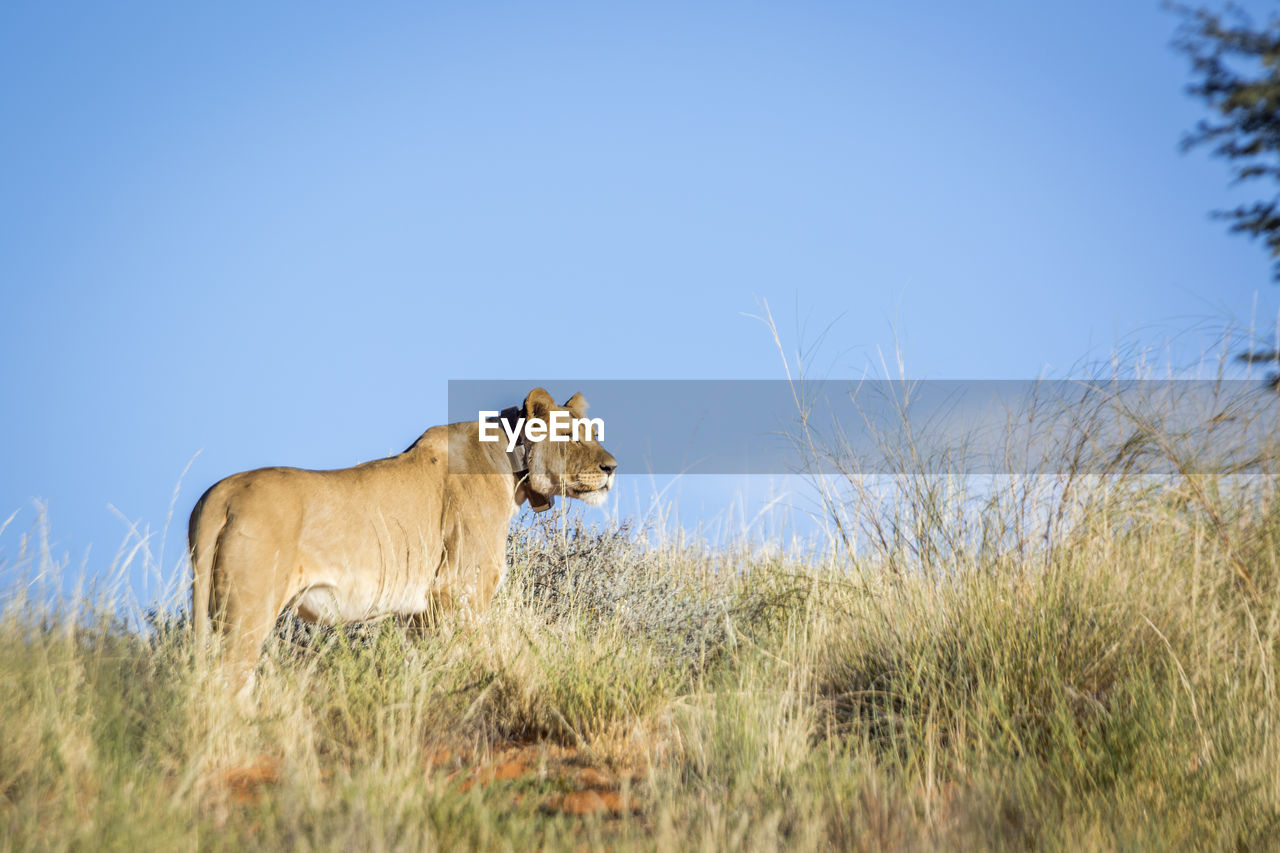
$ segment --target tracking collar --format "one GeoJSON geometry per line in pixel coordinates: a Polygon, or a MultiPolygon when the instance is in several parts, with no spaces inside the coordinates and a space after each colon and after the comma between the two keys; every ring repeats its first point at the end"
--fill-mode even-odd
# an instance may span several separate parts
{"type": "MultiPolygon", "coordinates": [[[[554,497],[550,495],[543,495],[533,490],[529,483],[528,449],[526,445],[523,430],[520,431],[515,448],[507,452],[513,473],[519,482],[524,482],[529,499],[530,506],[537,514],[551,509],[554,504],[554,497]]],[[[508,434],[514,431],[522,416],[522,409],[518,406],[512,406],[499,411],[498,420],[505,424],[504,431],[508,434]]]]}

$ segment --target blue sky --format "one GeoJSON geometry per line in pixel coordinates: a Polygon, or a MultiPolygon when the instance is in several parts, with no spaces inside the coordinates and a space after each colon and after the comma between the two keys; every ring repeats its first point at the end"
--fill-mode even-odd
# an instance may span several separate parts
{"type": "Polygon", "coordinates": [[[839,318],[812,358],[825,375],[856,375],[898,344],[912,377],[1019,378],[1061,374],[1120,343],[1197,353],[1226,322],[1273,324],[1278,302],[1264,252],[1207,217],[1250,193],[1230,189],[1225,164],[1177,146],[1203,108],[1186,96],[1187,62],[1168,46],[1176,21],[1153,2],[978,2],[521,4],[3,4],[0,15],[0,493],[0,517],[22,510],[0,543],[2,561],[32,520],[31,498],[47,500],[56,550],[78,557],[93,542],[96,565],[113,554],[125,528],[106,506],[158,528],[185,464],[199,451],[177,500],[177,538],[198,493],[222,475],[265,464],[338,467],[399,450],[447,413],[447,379],[528,376],[555,378],[779,378],[780,359],[754,313],[767,298],[790,346],[812,342],[832,318],[839,318]]]}

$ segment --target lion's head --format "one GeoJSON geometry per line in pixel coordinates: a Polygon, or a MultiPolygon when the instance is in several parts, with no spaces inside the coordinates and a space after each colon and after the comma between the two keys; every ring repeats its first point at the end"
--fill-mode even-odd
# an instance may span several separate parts
{"type": "MultiPolygon", "coordinates": [[[[596,434],[585,427],[567,441],[544,440],[528,442],[527,457],[529,484],[534,491],[546,496],[561,495],[578,498],[591,505],[602,505],[613,484],[617,460],[598,443],[596,434]]],[[[585,419],[588,404],[580,393],[575,394],[561,406],[557,406],[548,391],[537,387],[525,398],[522,415],[527,419],[537,418],[550,424],[555,411],[566,412],[572,420],[585,419]]]]}

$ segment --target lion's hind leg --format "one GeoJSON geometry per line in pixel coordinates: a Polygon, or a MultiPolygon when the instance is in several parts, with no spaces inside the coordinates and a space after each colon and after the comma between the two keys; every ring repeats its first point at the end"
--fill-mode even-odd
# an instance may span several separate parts
{"type": "Polygon", "coordinates": [[[246,535],[229,525],[218,541],[218,566],[213,585],[210,606],[222,643],[222,655],[241,707],[249,708],[256,681],[256,670],[265,642],[274,629],[278,618],[294,594],[289,588],[289,579],[298,575],[296,568],[296,548],[283,548],[246,535]]]}

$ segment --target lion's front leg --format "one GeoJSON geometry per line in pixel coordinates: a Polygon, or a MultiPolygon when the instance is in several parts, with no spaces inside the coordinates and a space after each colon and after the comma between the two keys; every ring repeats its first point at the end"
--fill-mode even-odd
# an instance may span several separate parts
{"type": "Polygon", "coordinates": [[[505,556],[506,530],[469,531],[461,527],[446,533],[444,540],[444,554],[434,596],[439,610],[458,613],[465,618],[474,617],[488,609],[500,581],[505,573],[505,556]]]}

